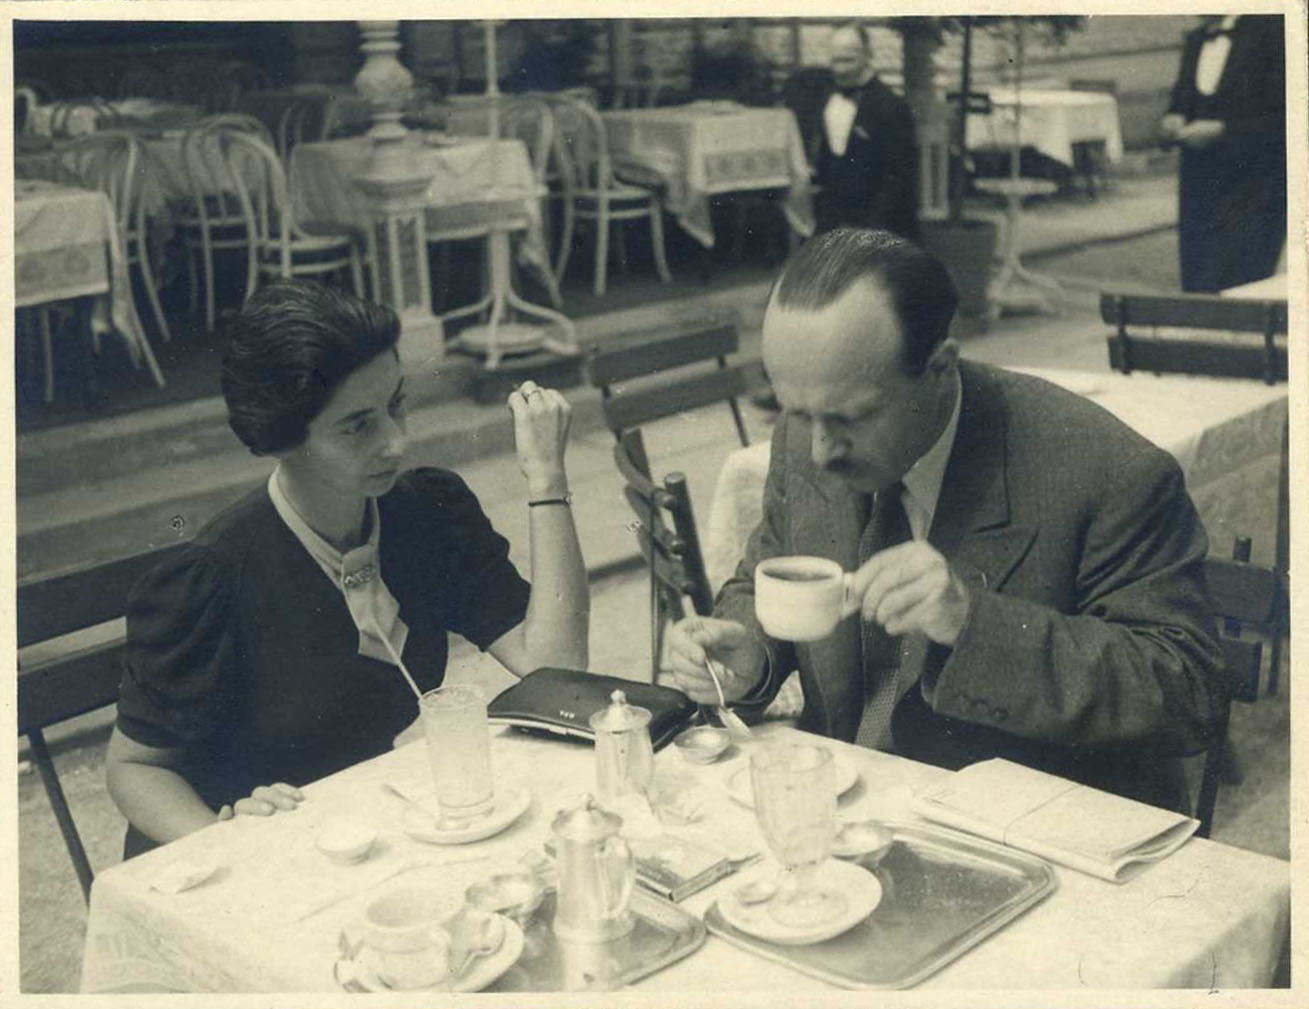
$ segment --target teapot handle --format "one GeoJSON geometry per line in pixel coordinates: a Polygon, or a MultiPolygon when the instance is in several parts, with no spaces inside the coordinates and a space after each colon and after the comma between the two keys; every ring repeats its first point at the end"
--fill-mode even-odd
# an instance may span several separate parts
{"type": "Polygon", "coordinates": [[[604,854],[608,870],[607,884],[606,916],[613,916],[626,907],[629,903],[635,880],[635,865],[633,853],[627,844],[622,838],[615,835],[610,837],[604,845],[604,854]]]}

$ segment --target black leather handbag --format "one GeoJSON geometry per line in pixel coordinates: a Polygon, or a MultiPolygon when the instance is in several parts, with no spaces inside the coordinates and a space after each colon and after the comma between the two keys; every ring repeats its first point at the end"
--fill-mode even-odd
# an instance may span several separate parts
{"type": "Polygon", "coordinates": [[[578,670],[545,667],[534,671],[493,698],[488,705],[489,721],[494,724],[508,724],[525,731],[568,737],[581,741],[595,741],[589,723],[591,715],[607,706],[614,689],[623,689],[629,703],[650,710],[652,717],[649,728],[653,746],[656,751],[666,744],[696,716],[699,707],[682,692],[671,688],[578,670]]]}

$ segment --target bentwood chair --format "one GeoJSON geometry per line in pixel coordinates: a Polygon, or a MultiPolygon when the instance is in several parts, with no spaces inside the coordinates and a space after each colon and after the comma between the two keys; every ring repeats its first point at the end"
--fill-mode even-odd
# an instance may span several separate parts
{"type": "MultiPolygon", "coordinates": [[[[1279,642],[1289,625],[1287,580],[1285,573],[1249,563],[1250,539],[1242,537],[1236,541],[1232,560],[1209,557],[1204,562],[1204,579],[1214,615],[1221,622],[1222,634],[1219,641],[1223,654],[1223,690],[1210,746],[1206,752],[1195,816],[1201,821],[1197,836],[1208,837],[1212,827],[1217,794],[1227,753],[1231,700],[1252,703],[1258,699],[1264,641],[1279,642]],[[1257,636],[1253,641],[1249,636],[1251,631],[1257,636]]],[[[1275,653],[1272,662],[1281,661],[1275,653]]]]}
{"type": "Polygon", "coordinates": [[[337,125],[338,119],[335,95],[328,91],[318,92],[306,92],[293,98],[284,108],[279,118],[277,133],[277,151],[284,164],[289,164],[291,153],[299,143],[320,141],[328,138],[337,125]]]}
{"type": "Polygon", "coordinates": [[[611,225],[645,219],[649,224],[654,260],[659,277],[664,283],[672,281],[664,251],[662,198],[655,189],[619,181],[613,171],[604,122],[594,108],[582,102],[561,101],[555,104],[556,127],[565,140],[561,153],[561,188],[563,203],[563,225],[559,258],[555,270],[556,278],[562,283],[570,256],[574,232],[579,223],[588,223],[595,231],[595,253],[594,292],[598,297],[605,293],[611,225]]]}
{"type": "Polygon", "coordinates": [[[171,340],[171,332],[160,302],[153,266],[145,192],[152,166],[144,143],[135,133],[125,130],[104,130],[75,139],[61,157],[63,164],[88,186],[105,192],[113,205],[117,227],[128,267],[136,265],[164,342],[171,340]]]}
{"type": "Polygon", "coordinates": [[[248,260],[250,255],[251,237],[234,180],[228,177],[220,135],[224,131],[241,131],[260,138],[271,146],[272,139],[264,125],[253,116],[229,113],[206,118],[184,134],[181,144],[182,163],[191,201],[177,210],[175,220],[186,248],[192,312],[197,310],[200,284],[197,274],[197,258],[203,271],[206,331],[213,332],[216,316],[215,251],[242,250],[248,260]]]}
{"type": "Polygon", "coordinates": [[[336,224],[320,225],[296,220],[293,198],[285,171],[274,149],[258,135],[239,130],[222,130],[218,136],[228,181],[235,186],[254,251],[248,263],[246,297],[253,293],[263,277],[326,276],[348,270],[355,293],[365,294],[360,248],[363,237],[336,224]]]}

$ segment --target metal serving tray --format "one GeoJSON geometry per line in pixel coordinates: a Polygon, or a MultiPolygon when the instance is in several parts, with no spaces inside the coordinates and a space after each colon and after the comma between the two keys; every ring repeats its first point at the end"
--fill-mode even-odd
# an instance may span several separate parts
{"type": "Polygon", "coordinates": [[[837,986],[848,988],[903,988],[913,986],[989,936],[1055,890],[1057,882],[1051,867],[1039,858],[951,830],[909,824],[888,824],[894,835],[893,845],[874,870],[883,888],[883,900],[868,918],[840,936],[808,946],[781,946],[756,938],[729,925],[715,903],[704,920],[711,932],[736,945],[837,986]]]}
{"type": "Polygon", "coordinates": [[[589,990],[598,991],[616,990],[676,962],[702,946],[707,934],[703,922],[674,904],[636,886],[630,903],[635,925],[629,935],[603,943],[563,942],[554,932],[555,891],[550,890],[524,926],[525,948],[517,963],[484,991],[493,992],[525,991],[536,992],[589,990]]]}

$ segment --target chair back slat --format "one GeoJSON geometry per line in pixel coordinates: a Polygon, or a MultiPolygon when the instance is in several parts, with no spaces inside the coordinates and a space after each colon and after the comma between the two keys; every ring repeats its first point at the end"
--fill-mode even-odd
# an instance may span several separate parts
{"type": "Polygon", "coordinates": [[[1101,321],[1116,325],[1167,326],[1240,332],[1263,333],[1271,327],[1273,334],[1286,335],[1288,324],[1286,301],[1244,299],[1204,295],[1151,295],[1102,292],[1100,302],[1101,321]]]}
{"type": "Polygon", "coordinates": [[[1249,624],[1266,625],[1274,622],[1277,618],[1281,592],[1281,579],[1277,571],[1252,564],[1217,558],[1207,558],[1203,568],[1207,591],[1215,613],[1219,617],[1249,624]]]}
{"type": "Polygon", "coordinates": [[[120,683],[120,663],[124,645],[120,636],[113,640],[48,661],[20,668],[17,677],[17,702],[18,730],[19,735],[70,719],[113,703],[117,700],[120,683]]]}
{"type": "MultiPolygon", "coordinates": [[[[653,505],[655,517],[655,526],[651,534],[659,557],[678,563],[686,551],[686,543],[663,524],[659,509],[664,507],[657,502],[653,505]]],[[[640,528],[650,533],[649,518],[651,511],[651,499],[629,485],[624,488],[624,496],[635,514],[642,516],[640,528]]]]}
{"type": "Polygon", "coordinates": [[[1223,637],[1219,641],[1224,657],[1225,669],[1225,685],[1230,699],[1250,703],[1257,701],[1262,659],[1263,643],[1259,641],[1249,641],[1223,637]]]}
{"type": "Polygon", "coordinates": [[[696,613],[703,615],[711,614],[713,607],[713,598],[709,586],[685,475],[679,471],[665,476],[664,486],[671,499],[669,510],[673,520],[674,529],[682,546],[681,562],[687,586],[683,593],[691,597],[696,613]]]}
{"type": "Polygon", "coordinates": [[[1164,374],[1199,374],[1227,378],[1244,378],[1275,382],[1286,382],[1288,373],[1287,350],[1284,344],[1275,345],[1270,358],[1265,348],[1260,346],[1185,340],[1169,337],[1152,337],[1132,336],[1129,342],[1114,334],[1108,338],[1110,365],[1114,370],[1128,372],[1133,370],[1164,374]]]}
{"type": "Polygon", "coordinates": [[[620,431],[707,405],[733,400],[746,392],[746,365],[736,365],[686,378],[676,383],[629,391],[603,401],[603,408],[607,424],[613,431],[620,431]]]}
{"type": "Polygon", "coordinates": [[[736,353],[740,344],[736,325],[725,322],[708,328],[662,336],[644,333],[625,340],[620,344],[598,346],[591,349],[587,358],[587,369],[591,383],[601,387],[736,353]]]}
{"type": "Polygon", "coordinates": [[[17,594],[17,645],[21,648],[113,620],[123,615],[128,594],[135,583],[145,574],[164,561],[181,553],[186,547],[186,543],[176,543],[130,557],[84,566],[61,574],[20,581],[17,594]]]}

